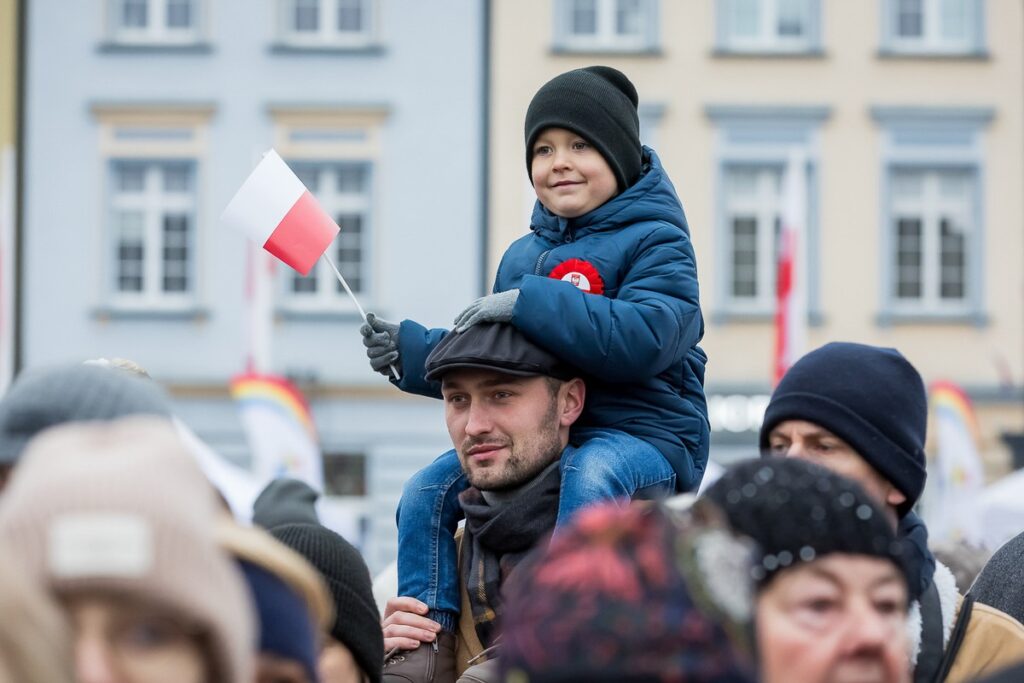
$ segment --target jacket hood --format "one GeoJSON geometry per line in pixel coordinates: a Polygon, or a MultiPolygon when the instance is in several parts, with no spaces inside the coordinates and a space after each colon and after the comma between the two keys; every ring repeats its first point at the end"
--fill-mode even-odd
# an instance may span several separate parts
{"type": "Polygon", "coordinates": [[[531,229],[539,236],[552,241],[561,241],[563,235],[569,234],[576,238],[593,232],[620,229],[623,225],[655,220],[667,222],[677,227],[689,236],[688,228],[680,200],[657,155],[651,148],[643,146],[643,170],[637,182],[605,203],[584,215],[574,218],[566,218],[555,215],[538,200],[535,204],[531,220],[531,229]]]}

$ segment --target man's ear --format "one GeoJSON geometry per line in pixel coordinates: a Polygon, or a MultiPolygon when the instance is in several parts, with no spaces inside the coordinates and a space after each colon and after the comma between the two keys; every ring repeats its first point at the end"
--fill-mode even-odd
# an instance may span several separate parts
{"type": "Polygon", "coordinates": [[[561,427],[569,427],[578,419],[584,406],[586,389],[583,380],[579,378],[575,378],[564,382],[559,392],[559,423],[561,427]]]}

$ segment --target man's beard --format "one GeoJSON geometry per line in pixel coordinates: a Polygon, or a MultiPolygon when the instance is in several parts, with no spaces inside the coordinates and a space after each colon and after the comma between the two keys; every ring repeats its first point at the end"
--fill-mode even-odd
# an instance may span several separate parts
{"type": "MultiPolygon", "coordinates": [[[[553,396],[542,423],[542,429],[526,439],[515,442],[505,439],[500,442],[509,448],[509,456],[499,470],[493,467],[473,470],[464,463],[463,467],[470,485],[480,490],[493,491],[512,489],[531,481],[542,471],[561,456],[562,447],[559,432],[557,402],[553,396]]],[[[485,443],[494,443],[493,439],[483,437],[478,439],[468,438],[464,441],[461,449],[464,453],[473,446],[485,443]]]]}

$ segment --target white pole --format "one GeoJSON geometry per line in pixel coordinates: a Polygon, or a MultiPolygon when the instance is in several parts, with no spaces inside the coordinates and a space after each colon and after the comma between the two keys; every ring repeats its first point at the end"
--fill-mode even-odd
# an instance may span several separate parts
{"type": "MultiPolygon", "coordinates": [[[[359,303],[353,292],[335,264],[325,251],[321,256],[329,265],[346,292],[354,303],[363,321],[368,324],[366,313],[359,303]]],[[[390,364],[389,367],[396,381],[401,379],[399,372],[393,364],[390,364]]]]}

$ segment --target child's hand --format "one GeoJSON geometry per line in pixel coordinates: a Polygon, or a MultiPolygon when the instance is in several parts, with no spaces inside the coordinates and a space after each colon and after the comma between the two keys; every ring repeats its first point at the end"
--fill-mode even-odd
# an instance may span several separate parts
{"type": "Polygon", "coordinates": [[[512,320],[514,307],[519,295],[519,289],[511,289],[506,291],[479,298],[472,303],[456,317],[454,323],[456,332],[462,332],[475,324],[487,322],[508,322],[512,320]]]}
{"type": "Polygon", "coordinates": [[[371,367],[375,371],[385,375],[390,375],[389,367],[398,362],[399,355],[398,346],[398,339],[399,325],[387,322],[378,318],[372,313],[367,313],[367,323],[361,326],[360,331],[371,367]]]}

